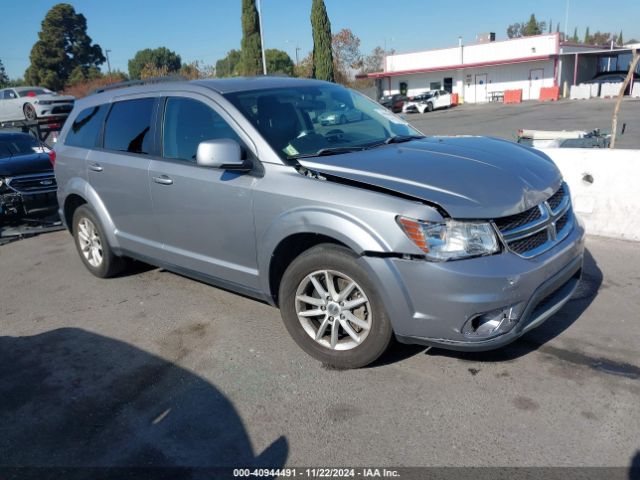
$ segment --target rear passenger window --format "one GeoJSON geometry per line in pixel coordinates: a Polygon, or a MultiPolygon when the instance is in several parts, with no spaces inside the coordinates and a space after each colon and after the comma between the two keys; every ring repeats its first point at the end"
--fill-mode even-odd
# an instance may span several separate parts
{"type": "Polygon", "coordinates": [[[98,137],[102,127],[105,115],[108,110],[108,105],[99,105],[82,110],[75,119],[68,132],[65,141],[65,145],[87,148],[92,148],[96,146],[98,137]]]}
{"type": "Polygon", "coordinates": [[[155,98],[138,99],[118,102],[114,104],[107,119],[104,136],[104,148],[112,150],[142,154],[150,154],[152,143],[151,133],[152,115],[155,98]]]}
{"type": "Polygon", "coordinates": [[[240,138],[224,119],[206,104],[189,98],[176,97],[167,99],[164,117],[163,136],[163,154],[165,158],[177,159],[195,162],[198,144],[205,140],[209,140],[226,138],[235,140],[242,145],[240,138]]]}

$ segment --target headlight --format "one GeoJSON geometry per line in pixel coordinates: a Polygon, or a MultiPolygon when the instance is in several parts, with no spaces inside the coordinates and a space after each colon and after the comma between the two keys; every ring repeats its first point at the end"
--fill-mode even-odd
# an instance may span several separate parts
{"type": "Polygon", "coordinates": [[[52,103],[52,101],[44,100],[37,100],[33,103],[41,105],[51,105],[52,103]]]}
{"type": "Polygon", "coordinates": [[[447,220],[443,223],[425,222],[405,217],[397,216],[397,222],[409,239],[424,252],[427,259],[434,261],[444,261],[492,254],[498,252],[500,248],[496,234],[491,224],[487,222],[447,220]]]}

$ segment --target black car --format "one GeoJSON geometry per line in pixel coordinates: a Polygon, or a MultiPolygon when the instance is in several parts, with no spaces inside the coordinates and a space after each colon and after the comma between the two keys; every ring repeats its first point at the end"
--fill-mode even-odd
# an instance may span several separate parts
{"type": "Polygon", "coordinates": [[[402,110],[404,103],[407,99],[407,97],[399,94],[390,95],[382,96],[379,101],[380,104],[395,113],[402,112],[402,110]]]}
{"type": "Polygon", "coordinates": [[[9,221],[27,218],[42,218],[56,213],[58,208],[56,193],[57,186],[53,170],[53,164],[55,160],[55,151],[46,152],[34,137],[25,133],[6,133],[0,132],[0,225],[9,221]]]}

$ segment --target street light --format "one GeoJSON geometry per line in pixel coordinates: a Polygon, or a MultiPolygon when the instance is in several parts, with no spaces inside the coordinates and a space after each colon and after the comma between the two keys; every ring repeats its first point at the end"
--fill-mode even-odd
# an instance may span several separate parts
{"type": "Polygon", "coordinates": [[[111,51],[112,50],[109,49],[105,50],[107,63],[108,65],[108,74],[110,78],[111,76],[111,69],[110,65],[109,54],[111,51]]]}
{"type": "Polygon", "coordinates": [[[263,34],[262,20],[262,16],[261,1],[257,0],[259,19],[260,36],[261,42],[262,57],[263,67],[263,73],[266,77],[267,73],[267,68],[265,50],[263,34]]]}

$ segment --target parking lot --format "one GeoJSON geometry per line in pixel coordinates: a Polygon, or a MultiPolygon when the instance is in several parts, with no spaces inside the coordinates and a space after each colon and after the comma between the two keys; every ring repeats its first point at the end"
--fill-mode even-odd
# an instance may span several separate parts
{"type": "MultiPolygon", "coordinates": [[[[406,114],[406,119],[427,135],[489,135],[514,140],[518,129],[559,130],[591,130],[598,128],[603,132],[611,132],[611,118],[615,104],[614,99],[594,99],[592,100],[565,100],[557,102],[525,102],[520,104],[504,105],[500,103],[490,104],[469,104],[423,114],[406,114]]],[[[640,148],[640,99],[625,98],[620,109],[618,124],[620,128],[626,123],[625,133],[618,137],[617,148],[640,148]]]]}
{"type": "Polygon", "coordinates": [[[497,465],[618,466],[623,474],[631,463],[640,461],[640,355],[637,348],[640,275],[640,252],[635,244],[594,237],[588,239],[585,278],[575,297],[558,315],[511,346],[495,352],[467,354],[396,345],[373,367],[354,371],[328,370],[305,355],[287,335],[276,308],[164,271],[138,264],[133,273],[110,280],[96,279],[85,270],[67,232],[55,232],[5,245],[0,250],[2,266],[0,369],[0,465],[65,466],[213,466],[218,464],[325,465],[497,465]]]}

